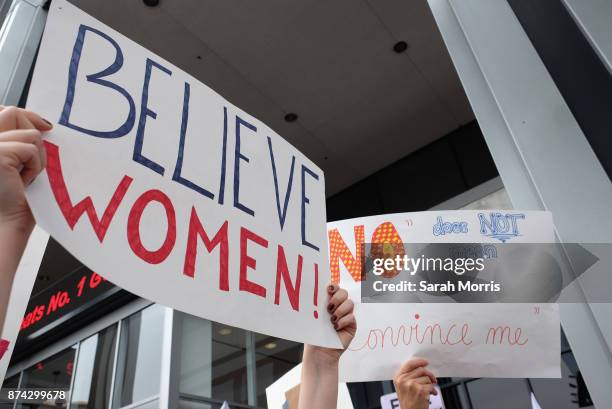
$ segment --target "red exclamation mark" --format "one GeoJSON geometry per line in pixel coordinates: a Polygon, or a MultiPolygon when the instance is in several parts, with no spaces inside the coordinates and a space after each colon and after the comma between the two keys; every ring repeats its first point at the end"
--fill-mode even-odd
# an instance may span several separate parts
{"type": "Polygon", "coordinates": [[[318,302],[318,264],[314,264],[315,269],[314,288],[314,297],[313,302],[315,307],[314,314],[315,319],[318,319],[318,310],[317,312],[318,302]]]}

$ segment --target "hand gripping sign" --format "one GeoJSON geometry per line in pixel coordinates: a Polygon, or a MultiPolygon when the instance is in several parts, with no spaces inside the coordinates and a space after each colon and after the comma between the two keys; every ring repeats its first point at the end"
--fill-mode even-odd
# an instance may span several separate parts
{"type": "Polygon", "coordinates": [[[368,381],[391,379],[396,369],[406,360],[413,356],[425,358],[430,362],[430,367],[437,376],[490,377],[560,377],[560,322],[557,304],[509,303],[482,304],[478,303],[358,303],[362,295],[362,261],[367,255],[371,258],[393,258],[398,255],[404,257],[404,243],[483,243],[487,246],[505,243],[552,243],[554,238],[551,213],[546,212],[488,211],[443,211],[382,215],[328,223],[331,278],[348,290],[352,299],[356,301],[355,310],[358,328],[355,338],[340,360],[340,380],[345,382],[368,381]],[[375,254],[361,254],[368,249],[375,254]]]}
{"type": "Polygon", "coordinates": [[[28,107],[56,123],[45,142],[48,158],[47,170],[27,189],[28,199],[38,223],[87,266],[119,286],[142,297],[205,318],[287,339],[332,347],[341,345],[329,320],[318,317],[328,280],[325,222],[324,174],[316,165],[260,121],[235,106],[196,79],[63,0],[52,3],[28,99],[28,107]]]}

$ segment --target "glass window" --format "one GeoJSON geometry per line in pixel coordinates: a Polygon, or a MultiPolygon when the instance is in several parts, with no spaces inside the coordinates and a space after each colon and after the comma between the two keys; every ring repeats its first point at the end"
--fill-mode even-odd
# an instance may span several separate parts
{"type": "MultiPolygon", "coordinates": [[[[24,388],[34,388],[39,389],[44,388],[69,390],[73,371],[76,346],[73,346],[45,360],[40,362],[24,371],[22,386],[24,388]]],[[[65,407],[65,402],[49,402],[46,404],[23,404],[22,408],[35,409],[65,407]]]]}
{"type": "MultiPolygon", "coordinates": [[[[193,398],[202,397],[226,400],[231,403],[247,404],[246,343],[246,334],[244,330],[216,323],[182,313],[181,361],[180,380],[179,390],[182,396],[189,395],[193,398]]],[[[181,408],[207,408],[216,406],[181,399],[181,408]]]]}
{"type": "Polygon", "coordinates": [[[468,392],[474,409],[482,409],[494,407],[497,409],[532,409],[531,403],[530,394],[527,384],[524,379],[501,379],[483,378],[467,383],[468,392]]]}
{"type": "Polygon", "coordinates": [[[212,392],[211,396],[217,399],[240,403],[248,403],[247,390],[246,355],[246,333],[244,330],[216,323],[212,323],[212,392]]]}
{"type": "Polygon", "coordinates": [[[77,361],[75,377],[71,399],[71,409],[84,409],[107,408],[109,404],[110,393],[116,341],[117,326],[116,325],[106,329],[95,335],[81,342],[77,361]]]}
{"type": "Polygon", "coordinates": [[[380,405],[380,396],[384,394],[381,382],[360,382],[358,383],[347,383],[350,395],[353,402],[357,402],[364,407],[375,407],[380,405]]]}
{"type": "MultiPolygon", "coordinates": [[[[19,375],[16,375],[12,377],[7,379],[6,379],[2,385],[2,388],[17,388],[19,384],[19,375]]],[[[0,401],[0,409],[13,409],[14,402],[13,404],[12,400],[11,402],[7,401],[0,401]]]]}
{"type": "Polygon", "coordinates": [[[301,362],[302,350],[302,344],[289,341],[260,334],[255,334],[256,371],[257,389],[257,398],[258,406],[263,407],[267,407],[267,402],[265,389],[301,362]]]}
{"type": "Polygon", "coordinates": [[[159,394],[161,373],[162,338],[164,322],[164,307],[157,305],[153,305],[123,320],[121,328],[117,368],[117,375],[115,381],[113,399],[113,407],[118,408],[143,401],[159,394]]]}

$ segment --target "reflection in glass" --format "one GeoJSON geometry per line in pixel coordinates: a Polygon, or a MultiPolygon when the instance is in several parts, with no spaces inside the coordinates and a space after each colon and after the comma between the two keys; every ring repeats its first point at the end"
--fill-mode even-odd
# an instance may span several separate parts
{"type": "Polygon", "coordinates": [[[531,407],[530,394],[528,387],[524,379],[483,378],[467,383],[467,388],[473,407],[477,409],[493,407],[497,409],[517,409],[524,408],[526,409],[531,407]]]}
{"type": "Polygon", "coordinates": [[[240,403],[247,403],[246,350],[246,334],[244,330],[216,323],[212,323],[212,396],[216,399],[240,403]]]}
{"type": "MultiPolygon", "coordinates": [[[[73,346],[45,360],[40,362],[24,371],[23,376],[22,388],[47,389],[61,389],[68,390],[70,386],[73,371],[76,346],[73,346]]],[[[61,400],[56,401],[49,401],[44,404],[23,404],[21,408],[28,409],[37,409],[65,407],[66,402],[61,400]]]]}
{"type": "Polygon", "coordinates": [[[89,338],[81,342],[79,352],[76,369],[74,384],[71,399],[71,409],[88,409],[107,408],[109,404],[110,391],[115,350],[117,326],[112,326],[89,338]]]}
{"type": "MultiPolygon", "coordinates": [[[[188,395],[193,398],[202,397],[223,400],[230,402],[246,404],[248,402],[247,391],[246,358],[246,334],[244,330],[216,323],[182,313],[181,357],[180,380],[179,389],[182,397],[188,395]]],[[[180,407],[186,409],[215,408],[216,405],[195,402],[181,399],[180,407]]]]}
{"type": "Polygon", "coordinates": [[[162,343],[164,316],[164,307],[157,305],[153,305],[131,316],[122,322],[118,354],[117,371],[114,388],[113,407],[118,408],[145,400],[159,394],[160,388],[162,343]]]}
{"type": "Polygon", "coordinates": [[[267,403],[265,389],[282,376],[301,362],[302,348],[302,344],[289,341],[260,334],[255,334],[256,367],[257,401],[259,406],[266,407],[267,403]]]}

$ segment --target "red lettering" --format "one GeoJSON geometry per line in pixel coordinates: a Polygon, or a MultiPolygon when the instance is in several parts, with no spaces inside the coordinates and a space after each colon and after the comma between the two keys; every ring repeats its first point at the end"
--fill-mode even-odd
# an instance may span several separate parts
{"type": "Polygon", "coordinates": [[[22,330],[30,326],[32,320],[33,312],[29,312],[31,313],[26,314],[22,322],[21,328],[22,330]]]}
{"type": "Polygon", "coordinates": [[[101,276],[94,272],[93,272],[91,277],[90,278],[89,283],[89,287],[92,289],[96,288],[98,285],[105,281],[105,279],[101,277],[101,276]]]}
{"type": "Polygon", "coordinates": [[[406,346],[414,344],[436,345],[434,344],[454,346],[458,344],[471,345],[472,341],[469,338],[470,326],[466,323],[462,324],[460,329],[457,328],[458,324],[452,324],[448,328],[444,328],[438,323],[422,327],[420,324],[410,325],[399,325],[398,327],[372,328],[361,346],[357,346],[349,347],[350,350],[357,351],[365,349],[373,350],[376,349],[384,349],[386,346],[391,347],[406,346]]]}
{"type": "Polygon", "coordinates": [[[164,261],[173,249],[176,239],[176,217],[174,208],[169,197],[158,189],[145,191],[135,202],[128,216],[127,235],[129,244],[134,253],[143,260],[151,264],[158,264],[164,261]],[[147,205],[153,201],[160,203],[165,209],[167,220],[167,228],[166,237],[163,243],[159,249],[152,251],[145,248],[142,243],[140,235],[140,225],[141,217],[147,205]]]}
{"type": "Polygon", "coordinates": [[[45,306],[43,305],[38,305],[30,312],[25,316],[22,322],[21,327],[22,330],[32,325],[41,319],[43,315],[45,310],[45,306]]]}
{"type": "Polygon", "coordinates": [[[228,265],[229,257],[228,222],[225,221],[211,241],[203,227],[194,207],[192,207],[189,225],[188,237],[185,258],[183,274],[194,278],[195,270],[195,265],[197,253],[197,240],[199,236],[202,240],[207,250],[210,254],[216,246],[220,246],[219,257],[219,263],[220,267],[219,276],[219,288],[224,291],[229,291],[228,265]]]}
{"type": "Polygon", "coordinates": [[[42,318],[45,311],[45,307],[44,305],[40,305],[35,309],[33,319],[34,319],[33,323],[38,321],[42,318]]]}
{"type": "Polygon", "coordinates": [[[256,283],[249,280],[247,276],[248,270],[250,268],[255,270],[256,266],[256,260],[251,257],[247,254],[247,247],[248,241],[252,241],[267,249],[268,245],[268,241],[254,233],[243,227],[241,227],[240,236],[240,271],[239,290],[249,292],[264,298],[266,297],[266,288],[256,283]]]}
{"type": "Polygon", "coordinates": [[[295,285],[291,282],[291,278],[287,264],[284,248],[280,245],[278,245],[277,270],[275,288],[275,304],[279,306],[280,298],[280,282],[282,277],[285,289],[292,307],[295,311],[299,311],[299,301],[301,281],[302,271],[303,257],[298,254],[297,268],[297,272],[295,281],[295,285]]]}
{"type": "Polygon", "coordinates": [[[497,327],[490,327],[487,335],[485,343],[488,344],[496,344],[496,340],[500,346],[506,340],[508,344],[512,346],[515,345],[523,346],[528,342],[528,338],[522,339],[522,328],[514,328],[514,334],[512,334],[512,329],[508,326],[499,326],[497,327]],[[496,336],[499,334],[499,337],[496,336]]]}
{"type": "Polygon", "coordinates": [[[337,229],[330,230],[328,233],[329,243],[331,279],[335,283],[339,283],[340,279],[340,267],[339,262],[341,260],[355,281],[361,281],[361,274],[362,268],[361,266],[363,247],[365,239],[364,234],[364,225],[354,226],[355,248],[355,257],[348,247],[337,229]]]}
{"type": "Polygon", "coordinates": [[[79,297],[83,294],[85,282],[87,278],[87,276],[83,276],[78,283],[77,286],[78,291],[77,292],[77,297],[79,297]]]}
{"type": "Polygon", "coordinates": [[[47,309],[46,315],[48,315],[63,307],[69,303],[70,299],[68,293],[64,291],[59,291],[54,295],[52,296],[49,302],[47,309]]]}
{"type": "Polygon", "coordinates": [[[44,141],[47,153],[47,173],[49,182],[56,201],[70,228],[73,229],[78,221],[85,212],[100,242],[103,242],[107,230],[133,179],[125,175],[117,187],[104,212],[101,219],[99,219],[92,200],[89,195],[75,205],[73,205],[64,180],[60,159],[58,146],[47,141],[44,141]]]}

